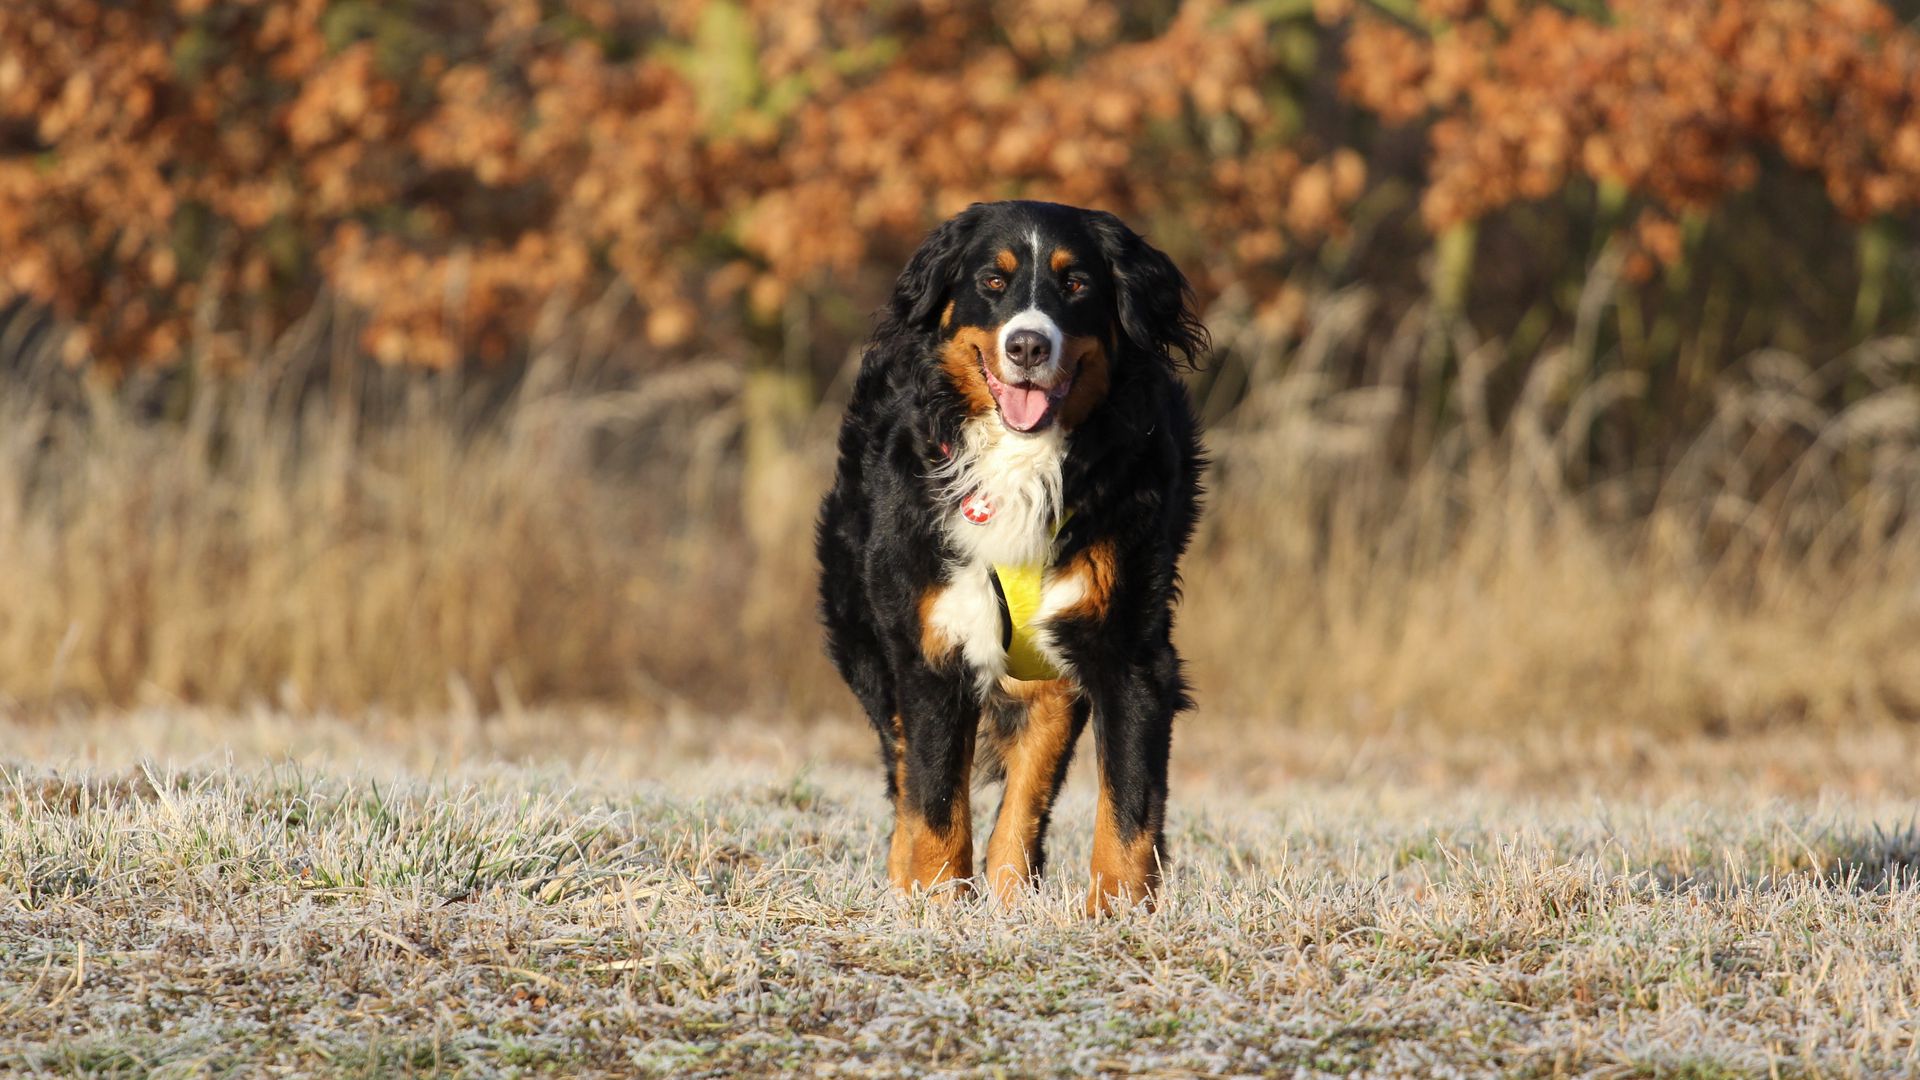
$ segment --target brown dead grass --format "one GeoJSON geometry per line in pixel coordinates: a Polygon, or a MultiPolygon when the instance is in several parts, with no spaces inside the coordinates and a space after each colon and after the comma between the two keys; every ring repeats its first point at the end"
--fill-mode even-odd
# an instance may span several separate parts
{"type": "MultiPolygon", "coordinates": [[[[811,529],[839,403],[812,408],[784,376],[713,361],[609,385],[568,381],[611,345],[588,321],[545,342],[532,376],[482,409],[459,380],[393,380],[374,408],[306,407],[272,374],[194,386],[172,420],[148,422],[104,394],[55,410],[34,393],[9,394],[0,433],[0,692],[21,709],[187,703],[413,711],[593,702],[643,710],[839,715],[849,701],[822,658],[814,619],[811,529]]],[[[1250,379],[1207,435],[1216,463],[1178,627],[1205,718],[1265,717],[1335,728],[1429,724],[1455,731],[1513,731],[1541,724],[1743,733],[1783,724],[1835,728],[1920,718],[1920,593],[1908,586],[1920,569],[1920,398],[1908,384],[1920,339],[1876,340],[1818,369],[1778,352],[1748,357],[1710,388],[1716,418],[1663,466],[1592,475],[1597,418],[1636,399],[1634,372],[1602,370],[1571,345],[1541,356],[1501,417],[1490,414],[1500,343],[1433,339],[1447,325],[1416,309],[1389,342],[1369,338],[1374,300],[1359,291],[1330,297],[1312,312],[1313,337],[1294,343],[1215,315],[1216,335],[1250,379]],[[1437,354],[1463,358],[1438,400],[1413,391],[1420,366],[1437,354]]]]}
{"type": "MultiPolygon", "coordinates": [[[[386,405],[396,416],[368,421],[350,408],[288,412],[263,378],[201,394],[189,414],[175,422],[140,422],[118,401],[96,396],[85,411],[8,402],[0,450],[0,607],[0,694],[27,709],[78,703],[271,702],[292,708],[380,706],[404,711],[471,701],[493,708],[560,699],[657,703],[664,693],[649,673],[669,669],[683,685],[700,685],[719,656],[699,639],[719,628],[715,607],[734,607],[745,585],[730,579],[743,554],[737,539],[691,530],[686,502],[713,496],[651,470],[629,483],[610,481],[594,467],[595,444],[613,427],[645,424],[658,403],[637,392],[585,396],[539,390],[537,377],[521,388],[529,397],[483,419],[457,386],[411,385],[386,405]],[[673,512],[654,505],[670,486],[673,512]],[[685,583],[723,583],[693,594],[685,583]]],[[[702,398],[727,380],[688,370],[655,393],[702,398]]]]}

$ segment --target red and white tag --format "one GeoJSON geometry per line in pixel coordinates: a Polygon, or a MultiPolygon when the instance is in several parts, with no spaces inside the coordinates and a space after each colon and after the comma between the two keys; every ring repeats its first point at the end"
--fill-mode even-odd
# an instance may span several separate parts
{"type": "Polygon", "coordinates": [[[995,513],[995,509],[991,502],[977,492],[969,494],[963,501],[961,511],[966,520],[975,525],[984,525],[991,521],[995,513]]]}

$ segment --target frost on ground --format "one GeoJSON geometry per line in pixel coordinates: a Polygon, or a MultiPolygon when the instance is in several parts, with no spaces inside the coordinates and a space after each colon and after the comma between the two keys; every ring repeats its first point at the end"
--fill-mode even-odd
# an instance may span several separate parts
{"type": "Polygon", "coordinates": [[[626,723],[603,717],[540,716],[402,726],[273,716],[140,713],[81,720],[0,722],[0,1064],[43,1074],[620,1074],[1285,1075],[1863,1075],[1920,1070],[1920,904],[1915,733],[1889,730],[1656,743],[1619,733],[1443,738],[1193,726],[1177,749],[1168,898],[1157,912],[1091,923],[1078,915],[1093,785],[1082,761],[1068,785],[1045,891],[1019,909],[895,900],[879,884],[886,825],[878,778],[856,724],[626,723]]]}

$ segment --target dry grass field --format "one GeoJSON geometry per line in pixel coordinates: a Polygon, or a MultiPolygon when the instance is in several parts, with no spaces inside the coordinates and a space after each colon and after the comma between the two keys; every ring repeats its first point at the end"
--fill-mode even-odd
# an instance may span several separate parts
{"type": "Polygon", "coordinates": [[[0,723],[0,1063],[23,1075],[815,1075],[1868,1076],[1920,1070],[1920,908],[1917,731],[1884,725],[1831,734],[1784,731],[1737,740],[1551,726],[1453,738],[1418,729],[1368,734],[1200,717],[1177,740],[1169,895],[1158,911],[1091,923],[1077,913],[1091,802],[1084,760],[1070,779],[1045,892],[1019,908],[895,900],[880,885],[885,809],[861,725],[540,712],[408,724],[178,709],[0,723]]]}
{"type": "MultiPolygon", "coordinates": [[[[825,661],[815,611],[811,534],[854,357],[818,404],[769,434],[753,418],[778,391],[720,359],[596,385],[573,375],[608,342],[558,344],[516,384],[361,372],[339,402],[304,388],[339,330],[318,316],[311,336],[258,363],[264,374],[197,384],[187,375],[118,397],[61,369],[46,336],[23,383],[0,380],[0,567],[0,690],[0,705],[30,710],[179,705],[419,712],[584,703],[655,715],[676,709],[814,716],[847,709],[848,695],[825,661]],[[178,399],[178,415],[157,423],[147,413],[178,399]]],[[[1413,722],[1483,732],[1532,716],[1671,732],[1750,732],[1784,724],[1827,729],[1920,719],[1920,590],[1920,476],[1920,335],[1875,339],[1828,363],[1769,350],[1714,381],[1714,417],[1661,467],[1591,477],[1597,418],[1638,394],[1633,372],[1605,372],[1571,346],[1536,359],[1499,431],[1486,414],[1506,343],[1463,336],[1458,382],[1429,398],[1399,388],[1445,322],[1417,305],[1385,345],[1365,332],[1385,301],[1357,288],[1319,303],[1307,340],[1276,339],[1222,317],[1212,323],[1252,371],[1231,412],[1208,425],[1208,503],[1188,559],[1177,638],[1208,708],[1370,727],[1413,722]],[[1349,385],[1354,367],[1383,369],[1385,385],[1349,385]],[[1458,419],[1420,435],[1433,413],[1458,419]]]]}

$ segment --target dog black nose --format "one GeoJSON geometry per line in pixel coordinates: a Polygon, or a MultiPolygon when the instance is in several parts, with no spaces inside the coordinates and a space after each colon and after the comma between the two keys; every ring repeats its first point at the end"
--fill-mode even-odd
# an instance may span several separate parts
{"type": "Polygon", "coordinates": [[[1050,357],[1051,348],[1049,339],[1041,333],[1030,330],[1020,330],[1008,336],[1005,345],[1006,356],[1011,363],[1020,368],[1034,368],[1046,363],[1050,357]]]}

